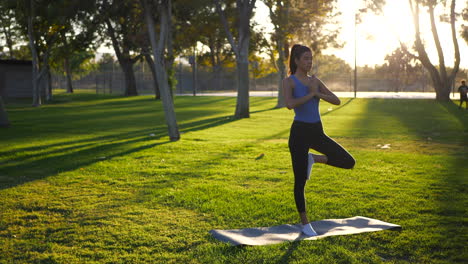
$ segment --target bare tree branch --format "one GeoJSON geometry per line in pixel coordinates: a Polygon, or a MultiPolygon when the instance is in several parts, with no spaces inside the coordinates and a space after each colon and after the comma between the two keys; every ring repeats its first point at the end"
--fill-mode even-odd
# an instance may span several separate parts
{"type": "Polygon", "coordinates": [[[411,58],[418,60],[420,60],[420,57],[410,52],[405,44],[400,41],[399,43],[400,43],[401,50],[411,58]]]}
{"type": "Polygon", "coordinates": [[[454,57],[455,55],[455,63],[452,71],[450,75],[450,79],[454,79],[459,69],[460,61],[460,52],[455,27],[455,0],[452,0],[451,6],[450,17],[451,28],[452,34],[452,38],[454,46],[455,52],[454,57]]]}
{"type": "Polygon", "coordinates": [[[439,60],[439,70],[441,74],[441,77],[444,81],[447,77],[444,55],[442,49],[437,29],[435,22],[434,11],[434,4],[430,4],[432,5],[429,5],[429,12],[431,25],[431,29],[435,46],[436,46],[437,51],[439,60]]]}
{"type": "Polygon", "coordinates": [[[214,2],[216,6],[216,8],[220,16],[222,24],[223,24],[225,31],[227,35],[228,40],[230,43],[232,48],[237,56],[239,56],[238,46],[236,44],[233,38],[228,22],[226,18],[225,13],[221,6],[220,0],[214,0],[214,2]]]}

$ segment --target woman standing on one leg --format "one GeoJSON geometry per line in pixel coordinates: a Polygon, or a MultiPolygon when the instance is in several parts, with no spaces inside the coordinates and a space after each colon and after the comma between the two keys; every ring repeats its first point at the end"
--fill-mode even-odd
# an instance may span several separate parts
{"type": "Polygon", "coordinates": [[[283,88],[287,109],[294,109],[295,114],[294,121],[291,127],[289,142],[289,147],[291,155],[295,180],[294,185],[294,195],[297,209],[299,213],[303,227],[302,232],[310,236],[317,235],[307,217],[304,191],[306,183],[310,176],[313,163],[321,163],[337,167],[349,169],[353,168],[355,164],[354,158],[341,146],[326,135],[323,130],[319,110],[319,105],[320,99],[324,100],[332,104],[337,105],[341,103],[339,98],[327,88],[325,84],[315,76],[309,76],[308,73],[312,66],[312,52],[307,46],[297,45],[292,46],[289,65],[290,67],[290,76],[283,80],[283,88]],[[312,149],[323,154],[323,155],[309,153],[309,149],[312,149]]]}

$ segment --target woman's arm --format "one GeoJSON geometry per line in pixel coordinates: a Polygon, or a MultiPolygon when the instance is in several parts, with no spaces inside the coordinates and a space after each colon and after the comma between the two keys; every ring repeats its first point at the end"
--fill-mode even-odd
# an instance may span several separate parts
{"type": "Polygon", "coordinates": [[[328,88],[321,80],[314,76],[314,80],[313,81],[315,82],[319,89],[317,90],[319,90],[316,94],[316,96],[332,104],[336,105],[340,105],[341,103],[340,99],[331,91],[328,88]]]}
{"type": "Polygon", "coordinates": [[[314,92],[311,92],[305,96],[298,98],[294,98],[293,93],[293,89],[294,89],[292,80],[288,78],[284,78],[282,83],[283,87],[283,90],[286,106],[289,110],[293,109],[305,103],[311,99],[316,95],[314,92]]]}

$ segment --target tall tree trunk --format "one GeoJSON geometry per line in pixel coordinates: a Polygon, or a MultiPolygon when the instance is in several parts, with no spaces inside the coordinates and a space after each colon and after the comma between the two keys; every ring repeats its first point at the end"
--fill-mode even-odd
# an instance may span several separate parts
{"type": "Polygon", "coordinates": [[[287,59],[285,50],[287,50],[288,46],[284,30],[280,24],[287,24],[288,20],[287,11],[289,7],[289,0],[284,3],[281,1],[265,1],[266,4],[269,10],[270,16],[274,22],[277,21],[273,25],[275,29],[275,33],[274,37],[275,41],[275,48],[278,53],[278,59],[274,62],[274,55],[272,51],[271,57],[276,68],[278,72],[278,85],[277,92],[278,90],[277,104],[274,108],[280,108],[285,107],[285,103],[282,86],[283,79],[286,77],[286,71],[285,62],[287,59]]]}
{"type": "Polygon", "coordinates": [[[0,127],[7,127],[11,124],[9,122],[7,113],[6,108],[3,102],[2,96],[0,94],[0,127]]]}
{"type": "Polygon", "coordinates": [[[447,78],[447,75],[445,63],[444,54],[441,45],[437,29],[434,14],[434,6],[430,4],[429,8],[429,12],[431,25],[431,29],[434,41],[436,47],[439,60],[439,70],[441,78],[444,82],[447,78]]]}
{"type": "Polygon", "coordinates": [[[239,13],[238,43],[236,44],[230,30],[228,23],[221,5],[220,0],[216,0],[215,3],[223,25],[225,29],[230,44],[236,55],[237,76],[238,76],[237,98],[235,114],[235,118],[248,118],[250,114],[249,113],[249,65],[248,60],[250,36],[250,20],[256,0],[237,0],[237,9],[239,13]]]}
{"type": "Polygon", "coordinates": [[[49,46],[42,56],[42,60],[40,70],[39,68],[37,76],[35,80],[35,84],[37,88],[36,92],[38,93],[36,95],[39,100],[39,105],[32,105],[35,106],[40,106],[43,99],[42,96],[43,98],[44,92],[46,97],[46,101],[50,101],[52,98],[52,92],[50,71],[50,67],[48,63],[49,56],[50,52],[50,48],[52,45],[51,43],[49,46]]]}
{"type": "Polygon", "coordinates": [[[52,77],[51,72],[49,67],[48,72],[48,78],[47,76],[48,82],[49,96],[49,100],[52,100],[53,98],[53,94],[52,77]]]}
{"type": "Polygon", "coordinates": [[[171,0],[166,0],[157,8],[160,8],[160,32],[159,41],[157,41],[155,31],[155,24],[147,0],[142,0],[144,10],[148,28],[148,31],[155,60],[155,67],[156,75],[161,94],[161,97],[167,125],[169,137],[171,141],[176,141],[180,139],[180,135],[175,114],[173,101],[169,90],[168,79],[163,56],[167,35],[169,25],[168,21],[170,18],[171,10],[169,10],[171,0]]]}
{"type": "Polygon", "coordinates": [[[132,61],[128,48],[124,46],[123,50],[120,49],[119,43],[115,34],[115,31],[109,19],[106,19],[105,21],[114,50],[120,65],[124,74],[125,84],[125,90],[124,94],[127,96],[137,95],[136,83],[133,68],[134,61],[132,61]]]}
{"type": "MultiPolygon", "coordinates": [[[[70,62],[70,53],[64,55],[64,64],[63,64],[65,72],[66,78],[66,85],[67,87],[66,92],[69,93],[73,93],[72,78],[72,72],[70,62]]],[[[65,48],[68,49],[70,49],[66,35],[64,31],[61,33],[65,48]]]]}
{"type": "Polygon", "coordinates": [[[250,19],[252,15],[252,11],[255,5],[255,0],[251,1],[243,1],[237,0],[238,11],[240,9],[239,20],[239,29],[238,62],[237,64],[239,80],[238,83],[238,98],[236,107],[236,111],[235,118],[246,118],[250,117],[249,108],[249,63],[248,58],[249,54],[250,32],[250,19]]]}
{"type": "Polygon", "coordinates": [[[419,18],[420,14],[419,9],[419,4],[416,0],[413,4],[413,0],[409,0],[410,6],[412,12],[415,30],[415,47],[417,52],[419,56],[414,56],[419,60],[420,60],[422,64],[428,71],[430,75],[435,89],[437,94],[439,94],[438,90],[441,84],[439,73],[437,69],[431,62],[425,49],[422,41],[420,35],[420,22],[419,18]]]}
{"type": "Polygon", "coordinates": [[[166,44],[166,48],[167,54],[165,58],[165,64],[166,72],[171,75],[169,76],[168,77],[168,82],[170,90],[169,89],[172,98],[173,96],[173,89],[175,85],[173,78],[174,68],[174,60],[175,62],[173,43],[173,34],[172,13],[172,5],[171,1],[167,1],[168,18],[169,18],[167,22],[168,24],[167,35],[166,44]]]}
{"type": "Polygon", "coordinates": [[[434,12],[434,5],[430,4],[429,7],[429,12],[431,28],[432,33],[434,42],[436,47],[439,61],[438,73],[440,80],[436,89],[436,99],[440,101],[450,101],[450,86],[446,84],[448,83],[447,74],[445,63],[444,54],[441,46],[439,37],[435,21],[434,12]]]}
{"type": "Polygon", "coordinates": [[[40,106],[42,103],[42,86],[41,84],[42,78],[49,78],[46,76],[48,74],[49,62],[49,58],[50,52],[58,36],[57,32],[52,35],[50,39],[47,40],[47,47],[44,51],[42,55],[42,65],[39,64],[39,57],[33,32],[34,21],[33,21],[35,14],[34,4],[34,0],[30,0],[30,14],[28,17],[28,29],[29,45],[31,50],[32,56],[32,75],[33,97],[33,106],[36,107],[40,106]]]}
{"type": "Polygon", "coordinates": [[[125,59],[119,59],[120,64],[122,68],[124,74],[125,84],[125,90],[124,95],[127,96],[133,96],[138,95],[136,85],[136,81],[134,72],[133,68],[133,64],[134,64],[131,59],[123,58],[125,59]]]}
{"type": "Polygon", "coordinates": [[[37,50],[36,49],[34,36],[33,31],[35,11],[34,6],[34,0],[30,0],[30,13],[28,17],[28,29],[29,45],[31,50],[32,58],[32,86],[33,90],[32,93],[32,97],[33,101],[32,106],[37,107],[41,105],[41,100],[40,87],[38,82],[39,66],[37,50]]]}
{"type": "Polygon", "coordinates": [[[51,77],[50,68],[48,65],[45,70],[44,79],[44,86],[46,93],[46,101],[51,101],[53,97],[52,90],[52,86],[51,77]]]}
{"type": "Polygon", "coordinates": [[[155,99],[157,100],[161,99],[161,96],[159,86],[157,80],[155,65],[153,60],[149,54],[145,52],[144,56],[147,63],[150,68],[152,74],[154,86],[155,95],[155,99]]]}
{"type": "MultiPolygon", "coordinates": [[[[285,77],[286,77],[285,56],[284,47],[281,42],[278,41],[277,43],[279,56],[276,65],[277,63],[278,71],[279,69],[278,76],[279,77],[278,84],[278,95],[277,104],[275,108],[280,108],[285,107],[285,102],[283,92],[282,82],[285,77]]],[[[283,41],[286,42],[285,38],[283,41]]]]}
{"type": "Polygon", "coordinates": [[[449,76],[449,81],[451,86],[454,81],[459,70],[460,60],[460,53],[455,24],[455,5],[456,1],[452,0],[451,6],[450,17],[451,31],[452,35],[452,39],[454,46],[454,53],[455,61],[454,66],[450,75],[449,76]]]}
{"type": "Polygon", "coordinates": [[[221,56],[223,45],[220,39],[216,39],[215,46],[215,59],[216,63],[215,70],[215,77],[218,81],[217,82],[217,86],[220,88],[218,89],[224,90],[224,83],[223,64],[224,60],[220,58],[222,57],[221,56]]]}
{"type": "Polygon", "coordinates": [[[235,118],[249,118],[249,64],[244,61],[239,61],[236,63],[237,69],[237,79],[238,85],[237,98],[235,114],[235,118]]]}
{"type": "Polygon", "coordinates": [[[455,65],[450,75],[447,74],[447,70],[445,65],[444,56],[437,31],[434,14],[434,5],[429,4],[429,13],[432,33],[438,54],[439,64],[438,68],[432,64],[428,56],[420,36],[419,6],[420,4],[418,0],[409,0],[409,4],[412,12],[415,30],[415,46],[418,56],[412,55],[411,56],[419,60],[429,73],[436,93],[436,100],[441,101],[450,101],[450,93],[452,84],[459,69],[460,56],[457,38],[455,28],[455,0],[452,0],[450,15],[452,34],[452,38],[455,49],[455,65]]]}
{"type": "Polygon", "coordinates": [[[69,56],[65,56],[64,61],[64,66],[66,75],[67,85],[67,93],[73,93],[72,78],[72,73],[70,64],[69,60],[69,56]]]}
{"type": "Polygon", "coordinates": [[[215,87],[219,90],[223,90],[223,85],[221,73],[222,69],[222,63],[220,57],[220,48],[215,38],[210,38],[209,41],[209,47],[210,51],[209,55],[212,66],[213,82],[212,82],[215,87]]]}

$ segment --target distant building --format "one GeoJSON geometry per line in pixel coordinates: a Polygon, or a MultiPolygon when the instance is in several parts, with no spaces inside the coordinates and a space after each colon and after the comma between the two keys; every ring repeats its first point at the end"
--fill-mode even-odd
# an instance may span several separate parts
{"type": "Polygon", "coordinates": [[[12,60],[0,60],[0,94],[4,99],[13,98],[32,98],[32,61],[12,60]]]}

